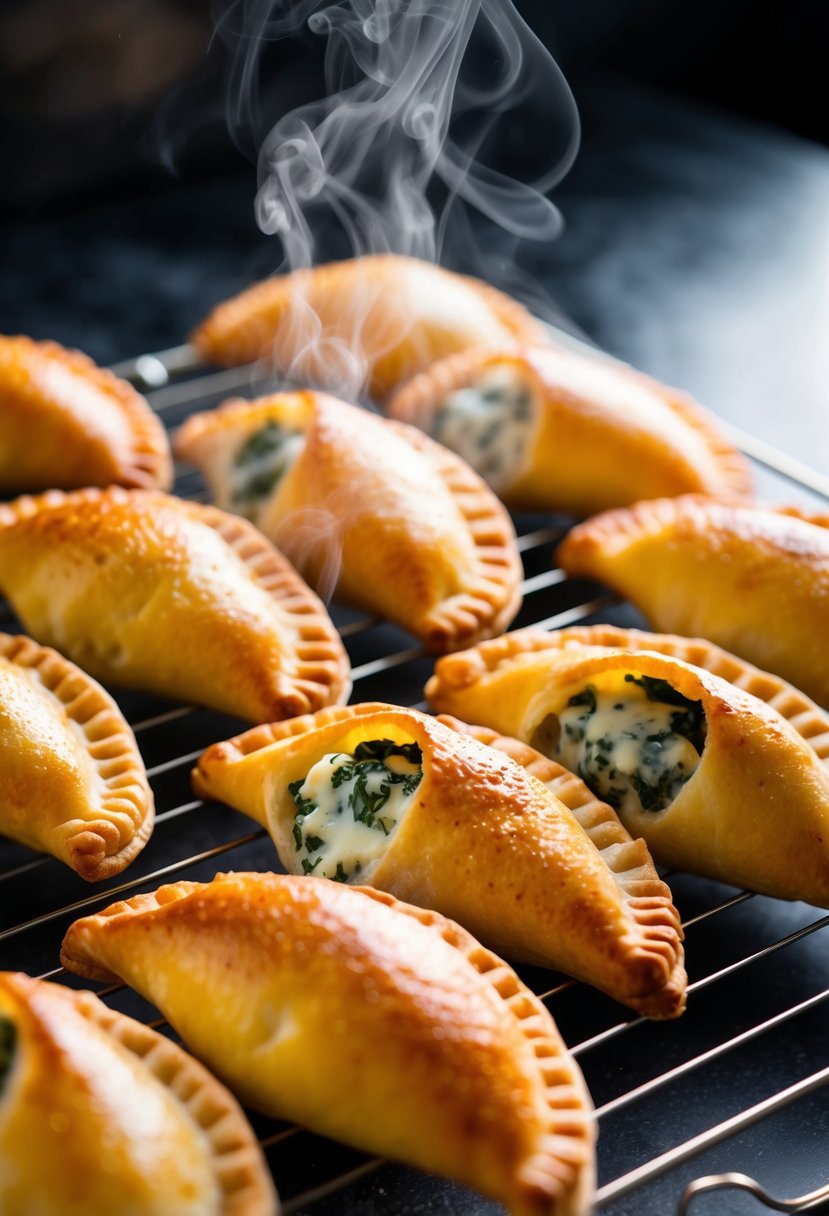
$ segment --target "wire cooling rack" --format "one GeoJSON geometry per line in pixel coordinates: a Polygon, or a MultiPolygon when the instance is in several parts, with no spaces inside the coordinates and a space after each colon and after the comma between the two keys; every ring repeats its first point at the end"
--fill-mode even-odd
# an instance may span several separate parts
{"type": "MultiPolygon", "coordinates": [[[[584,1073],[596,1105],[599,1128],[597,1210],[611,1216],[735,1216],[760,1210],[829,1212],[829,933],[829,915],[802,904],[785,903],[676,873],[666,874],[683,919],[690,984],[687,1014],[674,1023],[650,1023],[583,985],[539,968],[520,967],[521,976],[549,1007],[584,1073]]],[[[61,937],[74,918],[172,878],[210,879],[219,869],[280,869],[278,858],[266,834],[234,811],[193,797],[188,771],[206,746],[243,728],[236,719],[134,693],[112,690],[135,732],[153,785],[158,813],[153,837],[139,858],[118,878],[91,888],[58,862],[8,842],[0,842],[0,965],[74,985],[80,982],[56,966],[61,937]]],[[[489,1216],[501,1210],[466,1189],[384,1160],[371,1158],[302,1130],[253,1116],[287,1213],[296,1216],[489,1216]]],[[[548,517],[515,519],[525,568],[523,609],[515,624],[554,628],[598,621],[642,626],[635,612],[595,585],[569,580],[552,565],[552,552],[571,521],[548,517]]],[[[409,637],[384,621],[333,608],[333,614],[353,664],[354,700],[378,699],[423,708],[422,690],[433,664],[409,637]]],[[[189,347],[134,359],[114,369],[137,383],[172,430],[193,410],[209,408],[230,395],[252,395],[268,386],[253,369],[209,370],[199,366],[189,347]]],[[[780,500],[803,495],[829,502],[829,480],[747,435],[735,433],[736,440],[758,466],[762,493],[780,500]]],[[[121,985],[99,992],[113,1006],[170,1033],[156,1011],[121,985]]],[[[175,491],[184,497],[206,498],[197,474],[179,468],[175,491]]],[[[0,624],[9,631],[17,628],[9,609],[0,607],[0,624]]],[[[751,829],[751,806],[746,806],[746,831],[751,829]]]]}

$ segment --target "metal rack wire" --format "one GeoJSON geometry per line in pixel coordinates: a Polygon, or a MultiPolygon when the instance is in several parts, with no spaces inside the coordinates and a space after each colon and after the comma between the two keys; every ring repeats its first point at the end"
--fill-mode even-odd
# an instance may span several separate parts
{"type": "MultiPolygon", "coordinates": [[[[520,968],[523,978],[547,1003],[585,1074],[596,1103],[600,1132],[598,1210],[610,1216],[684,1216],[693,1202],[694,1214],[757,1211],[757,1200],[776,1211],[829,1211],[824,1148],[829,1125],[829,970],[826,914],[676,874],[668,876],[685,925],[690,980],[688,1013],[676,1023],[656,1024],[634,1016],[585,986],[534,968],[520,968]],[[773,1196],[800,1195],[787,1203],[773,1196]]],[[[166,704],[149,696],[113,690],[137,734],[157,800],[157,828],[146,850],[120,879],[89,889],[57,862],[6,842],[0,845],[0,964],[68,983],[77,982],[54,965],[63,931],[75,917],[127,893],[151,889],[170,877],[209,878],[218,867],[265,870],[280,867],[267,835],[233,812],[192,797],[187,772],[205,746],[238,730],[239,723],[199,708],[166,704]]],[[[380,1216],[437,1212],[478,1216],[498,1210],[471,1192],[391,1163],[366,1157],[295,1128],[255,1118],[255,1125],[275,1174],[286,1214],[380,1216]]],[[[553,628],[597,620],[639,624],[632,610],[593,586],[569,582],[550,560],[567,520],[516,520],[525,567],[525,604],[517,623],[553,628]]],[[[386,622],[335,611],[334,616],[352,659],[356,700],[380,699],[422,707],[422,685],[432,666],[422,650],[386,622]]],[[[171,428],[193,410],[207,408],[232,393],[250,394],[263,386],[253,370],[203,371],[187,348],[178,348],[116,367],[138,383],[171,428]]],[[[829,480],[743,435],[737,438],[779,490],[781,479],[829,501],[829,480]]],[[[119,985],[100,993],[115,1006],[164,1028],[147,1005],[119,985]]],[[[197,477],[180,469],[175,489],[184,496],[203,497],[197,477]]],[[[8,611],[2,627],[16,628],[8,611]]]]}

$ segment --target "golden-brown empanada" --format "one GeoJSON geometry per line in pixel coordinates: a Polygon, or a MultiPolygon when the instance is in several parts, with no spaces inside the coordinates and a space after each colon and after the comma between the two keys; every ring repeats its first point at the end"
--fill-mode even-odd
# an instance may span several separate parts
{"type": "Polygon", "coordinates": [[[716,501],[693,495],[641,503],[590,519],[573,530],[558,549],[558,561],[569,574],[603,580],[635,604],[656,629],[709,638],[761,667],[779,674],[823,705],[829,705],[829,650],[823,642],[829,615],[829,516],[789,508],[716,501]]]}
{"type": "Polygon", "coordinates": [[[460,459],[412,428],[386,420],[321,393],[280,393],[254,402],[234,401],[215,411],[190,417],[176,436],[176,454],[200,467],[219,506],[248,515],[323,595],[335,582],[340,598],[402,624],[434,651],[452,650],[503,630],[520,607],[522,566],[509,516],[490,490],[460,459]]]}
{"type": "Polygon", "coordinates": [[[204,1068],[173,1043],[142,1024],[108,1009],[96,996],[5,971],[0,974],[0,1210],[7,1216],[274,1216],[280,1209],[270,1176],[255,1137],[236,1101],[204,1068]]]}
{"type": "Polygon", "coordinates": [[[70,969],[97,978],[119,976],[157,1004],[187,1044],[249,1105],[376,1153],[392,1156],[466,1183],[505,1203],[513,1216],[580,1216],[589,1212],[593,1181],[593,1130],[586,1090],[547,1010],[508,967],[453,923],[374,891],[283,875],[230,873],[207,884],[183,882],[125,901],[75,923],[64,938],[62,958],[70,969]]]}
{"type": "Polygon", "coordinates": [[[145,844],[152,830],[154,805],[144,766],[131,730],[112,698],[90,677],[54,651],[23,637],[0,634],[0,833],[62,859],[87,881],[101,880],[124,869],[145,844]]]}
{"type": "Polygon", "coordinates": [[[206,751],[193,775],[198,794],[219,799],[250,815],[268,829],[288,872],[369,884],[405,900],[450,916],[501,954],[569,972],[651,1017],[675,1017],[684,1009],[686,977],[682,964],[681,930],[668,888],[658,879],[643,842],[632,842],[611,811],[592,800],[586,817],[597,831],[588,835],[568,808],[514,762],[414,710],[368,703],[255,729],[206,751]]]}
{"type": "Polygon", "coordinates": [[[301,713],[347,697],[349,664],[341,643],[324,607],[282,556],[248,522],[214,508],[152,492],[114,488],[65,494],[55,491],[0,507],[0,585],[29,632],[65,653],[98,678],[200,703],[256,722],[301,713]]]}
{"type": "Polygon", "coordinates": [[[753,484],[748,463],[720,431],[713,416],[687,396],[621,364],[560,349],[504,346],[463,351],[435,364],[399,388],[387,407],[390,416],[416,425],[459,454],[478,471],[508,505],[521,509],[558,511],[581,515],[647,498],[695,492],[730,495],[747,493],[753,484]]]}
{"type": "Polygon", "coordinates": [[[130,487],[168,489],[172,482],[172,462],[165,428],[144,399],[126,382],[94,364],[87,356],[49,341],[36,342],[26,336],[0,336],[0,492],[7,494],[53,488],[69,489],[116,484],[130,487]]]}
{"type": "Polygon", "coordinates": [[[209,361],[231,366],[265,359],[296,380],[338,390],[342,383],[366,384],[371,395],[381,400],[398,384],[443,356],[473,346],[515,340],[544,344],[544,329],[523,306],[489,285],[415,258],[389,254],[368,256],[301,270],[261,282],[216,307],[190,338],[203,357],[209,361]]]}
{"type": "Polygon", "coordinates": [[[596,794],[615,808],[628,831],[646,840],[655,861],[775,896],[829,905],[829,772],[811,745],[771,704],[682,659],[650,651],[569,644],[556,647],[522,646],[520,633],[516,644],[487,651],[487,645],[440,661],[426,691],[433,706],[524,741],[578,772],[596,794]]]}

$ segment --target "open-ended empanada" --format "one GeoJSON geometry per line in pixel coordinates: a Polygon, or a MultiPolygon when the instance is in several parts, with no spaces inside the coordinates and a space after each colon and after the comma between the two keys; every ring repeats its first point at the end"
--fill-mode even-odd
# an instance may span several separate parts
{"type": "Polygon", "coordinates": [[[116,484],[132,487],[168,489],[172,482],[172,462],[165,428],[146,402],[128,383],[94,364],[87,356],[49,341],[38,342],[24,336],[0,336],[0,492],[7,494],[53,488],[69,489],[116,484]]]}
{"type": "Polygon", "coordinates": [[[666,886],[658,879],[643,842],[632,842],[610,810],[593,803],[587,817],[597,831],[588,835],[566,805],[511,760],[416,711],[387,705],[367,703],[255,729],[207,750],[193,775],[197,793],[227,802],[268,828],[287,871],[370,885],[453,918],[500,954],[566,971],[651,1017],[675,1017],[684,1009],[685,987],[679,919],[666,886]]]}
{"type": "MultiPolygon", "coordinates": [[[[613,805],[630,834],[644,838],[657,862],[772,895],[829,905],[829,771],[811,743],[819,744],[819,730],[809,742],[771,704],[714,674],[667,653],[579,644],[572,636],[566,645],[534,645],[535,631],[523,631],[493,650],[482,647],[440,661],[426,691],[432,706],[519,739],[577,772],[598,796],[613,805]]],[[[807,715],[814,724],[817,707],[807,705],[807,715]]]]}
{"type": "Polygon", "coordinates": [[[63,860],[85,879],[94,882],[121,871],[143,847],[152,831],[154,800],[133,733],[112,698],[91,678],[60,655],[24,637],[0,634],[0,833],[63,860]]]}
{"type": "Polygon", "coordinates": [[[398,384],[443,356],[473,346],[516,340],[544,344],[544,328],[523,306],[489,285],[415,258],[389,254],[368,256],[301,270],[261,282],[216,307],[190,338],[203,357],[209,361],[231,366],[264,359],[297,381],[337,390],[344,382],[358,388],[363,382],[373,397],[381,400],[398,384]]]}
{"type": "Polygon", "coordinates": [[[323,606],[287,562],[250,523],[214,508],[153,492],[112,488],[63,494],[55,491],[0,507],[0,585],[30,634],[62,651],[97,678],[203,704],[256,722],[306,712],[347,697],[349,667],[343,646],[323,606]]]}
{"type": "Polygon", "coordinates": [[[236,1101],[204,1068],[173,1043],[147,1027],[111,1010],[93,995],[5,971],[0,974],[0,1210],[6,1216],[275,1216],[280,1209],[266,1165],[253,1133],[236,1101]]]}
{"type": "Polygon", "coordinates": [[[460,459],[413,428],[385,420],[319,392],[281,393],[252,402],[238,401],[189,419],[176,436],[177,455],[199,466],[219,506],[248,516],[324,595],[335,585],[338,596],[354,605],[382,615],[408,628],[435,652],[450,650],[503,630],[520,607],[522,567],[510,518],[490,490],[460,459]]]}
{"type": "Polygon", "coordinates": [[[720,431],[713,416],[687,396],[621,364],[560,349],[504,346],[463,351],[441,360],[402,386],[388,404],[389,415],[417,426],[459,454],[478,471],[508,505],[521,509],[558,511],[581,515],[643,499],[692,492],[733,495],[747,493],[753,484],[748,463],[720,431]]]}
{"type": "Polygon", "coordinates": [[[631,508],[608,512],[575,528],[558,549],[557,559],[569,574],[604,581],[634,603],[655,629],[706,637],[767,670],[779,674],[823,705],[829,705],[829,648],[824,644],[829,611],[829,516],[762,504],[723,502],[692,495],[638,503],[631,508]]]}
{"type": "Polygon", "coordinates": [[[249,1105],[376,1153],[392,1156],[466,1183],[504,1203],[514,1216],[587,1216],[593,1184],[593,1130],[586,1090],[547,1010],[508,967],[452,922],[374,891],[285,875],[229,874],[205,884],[182,882],[128,900],[73,924],[64,940],[62,959],[72,970],[99,978],[120,977],[158,1005],[185,1042],[249,1105]]]}

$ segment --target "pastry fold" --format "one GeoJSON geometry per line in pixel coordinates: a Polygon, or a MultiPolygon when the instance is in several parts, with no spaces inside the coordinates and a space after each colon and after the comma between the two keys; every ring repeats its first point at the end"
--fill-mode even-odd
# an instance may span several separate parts
{"type": "Polygon", "coordinates": [[[106,370],[98,367],[85,355],[50,342],[0,335],[0,492],[8,494],[53,488],[69,489],[116,484],[128,487],[168,489],[172,483],[172,461],[165,429],[144,398],[127,383],[106,370]]]}
{"type": "Polygon", "coordinates": [[[23,637],[0,634],[0,833],[61,859],[88,881],[102,880],[124,869],[145,844],[153,827],[154,799],[133,733],[112,698],[89,676],[54,651],[23,637]]]}
{"type": "Polygon", "coordinates": [[[404,625],[434,651],[452,650],[503,630],[520,607],[522,568],[509,515],[484,483],[458,458],[412,428],[390,422],[321,393],[280,393],[254,402],[234,401],[213,412],[192,416],[176,435],[176,454],[200,467],[218,506],[249,516],[323,595],[335,585],[339,598],[404,625]],[[286,442],[302,447],[282,476],[278,476],[286,442]],[[255,453],[273,442],[275,466],[255,453]],[[245,481],[246,455],[251,453],[253,470],[245,481]]]}
{"type": "MultiPolygon", "coordinates": [[[[194,773],[194,787],[201,796],[216,798],[251,816],[267,828],[288,871],[303,873],[294,789],[322,757],[350,754],[374,740],[417,746],[423,773],[398,824],[373,833],[383,852],[356,867],[348,877],[453,918],[491,947],[508,957],[564,970],[653,1018],[675,1017],[684,1009],[686,981],[678,917],[667,886],[658,879],[644,843],[632,841],[611,811],[583,791],[563,802],[517,763],[417,711],[367,703],[255,729],[206,751],[194,773]],[[573,809],[590,802],[578,820],[573,809]]],[[[338,828],[348,831],[362,804],[351,801],[338,828]]]]}
{"type": "Polygon", "coordinates": [[[337,390],[341,384],[366,385],[371,396],[381,400],[398,384],[443,356],[470,346],[516,340],[544,344],[544,328],[522,305],[487,284],[415,258],[390,254],[369,256],[327,264],[262,281],[217,306],[190,337],[205,360],[229,366],[265,359],[295,380],[337,390]]]}
{"type": "Polygon", "coordinates": [[[0,1207],[4,1215],[93,1216],[277,1216],[279,1207],[267,1167],[252,1131],[236,1101],[206,1070],[176,1045],[149,1028],[110,1010],[89,992],[80,992],[13,973],[0,973],[0,1070],[0,1207]]]}
{"type": "Polygon", "coordinates": [[[417,426],[456,451],[475,467],[509,506],[520,509],[557,511],[582,515],[644,499],[693,492],[733,495],[748,494],[753,483],[748,463],[719,429],[714,417],[686,395],[621,364],[560,349],[506,345],[462,351],[436,363],[403,385],[389,401],[388,415],[417,426]]]}
{"type": "Polygon", "coordinates": [[[349,667],[343,646],[323,606],[282,556],[247,522],[214,508],[152,492],[112,488],[63,494],[57,491],[0,506],[0,585],[29,632],[62,651],[97,678],[195,702],[256,722],[312,710],[347,697],[349,667]]]}
{"type": "Polygon", "coordinates": [[[587,1216],[593,1191],[593,1129],[587,1092],[548,1012],[508,967],[453,923],[374,891],[282,875],[220,874],[209,884],[181,882],[129,900],[73,924],[64,940],[62,958],[70,969],[97,978],[118,976],[156,1003],[186,1043],[250,1105],[372,1152],[395,1157],[463,1182],[504,1203],[514,1216],[587,1216]]]}
{"type": "MultiPolygon", "coordinates": [[[[440,661],[426,689],[431,706],[527,742],[547,754],[556,755],[561,743],[562,715],[589,699],[588,688],[625,689],[627,681],[666,692],[669,705],[699,711],[704,737],[698,764],[665,806],[621,805],[618,815],[632,835],[643,837],[657,862],[774,896],[829,905],[829,778],[824,715],[797,692],[711,647],[711,667],[725,671],[739,667],[747,685],[770,697],[766,700],[668,652],[683,649],[681,639],[655,639],[653,650],[582,644],[579,637],[610,641],[620,632],[598,627],[594,630],[568,630],[545,641],[538,631],[527,630],[440,661]],[[792,722],[775,709],[775,702],[792,715],[792,722]]],[[[701,659],[706,643],[689,638],[686,653],[701,659]]],[[[639,634],[632,641],[640,646],[648,636],[639,634]]]]}
{"type": "Polygon", "coordinates": [[[631,509],[608,512],[575,528],[558,549],[557,560],[569,574],[604,581],[635,604],[657,630],[707,637],[760,667],[777,673],[822,705],[829,705],[829,651],[823,642],[829,611],[829,517],[787,507],[714,501],[694,495],[635,504],[631,509]]]}

